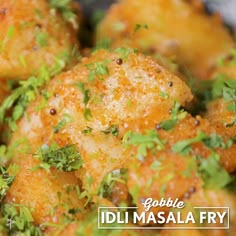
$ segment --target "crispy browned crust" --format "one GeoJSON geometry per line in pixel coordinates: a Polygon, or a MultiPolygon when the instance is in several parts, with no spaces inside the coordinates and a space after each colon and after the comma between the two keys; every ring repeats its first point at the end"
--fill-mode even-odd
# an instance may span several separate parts
{"type": "Polygon", "coordinates": [[[0,2],[1,13],[0,14],[0,40],[1,44],[0,63],[0,77],[3,79],[25,79],[37,73],[41,66],[51,66],[55,64],[58,59],[61,59],[61,55],[67,53],[71,58],[71,52],[74,46],[78,47],[77,36],[77,29],[73,28],[72,24],[65,22],[59,12],[55,9],[50,8],[48,1],[44,0],[34,1],[29,1],[21,0],[17,1],[11,0],[4,0],[0,2]]]}
{"type": "Polygon", "coordinates": [[[104,18],[99,25],[97,31],[97,41],[107,38],[111,39],[111,43],[113,47],[124,45],[128,45],[139,49],[143,52],[151,55],[155,58],[157,53],[172,59],[181,65],[182,69],[190,71],[193,75],[203,79],[208,79],[210,74],[216,63],[217,58],[228,54],[233,45],[233,41],[228,31],[224,28],[219,15],[210,16],[205,13],[203,8],[199,1],[169,0],[143,0],[139,1],[133,0],[124,0],[115,4],[109,9],[104,18]],[[140,29],[135,32],[135,28],[137,24],[141,25],[140,29]],[[142,27],[146,24],[148,28],[142,27]]]}

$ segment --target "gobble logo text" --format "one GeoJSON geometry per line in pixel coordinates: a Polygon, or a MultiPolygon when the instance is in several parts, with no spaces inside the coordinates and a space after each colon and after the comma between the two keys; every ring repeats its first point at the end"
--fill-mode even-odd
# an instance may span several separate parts
{"type": "Polygon", "coordinates": [[[166,199],[163,198],[158,201],[151,198],[147,198],[142,204],[142,211],[136,207],[98,207],[98,229],[143,229],[141,230],[149,229],[229,229],[229,219],[230,211],[229,207],[198,207],[189,207],[184,210],[185,206],[184,202],[179,200],[178,198],[174,200],[170,198],[166,199]],[[165,223],[168,226],[162,227],[165,223]],[[158,211],[154,209],[158,207],[158,211]]]}

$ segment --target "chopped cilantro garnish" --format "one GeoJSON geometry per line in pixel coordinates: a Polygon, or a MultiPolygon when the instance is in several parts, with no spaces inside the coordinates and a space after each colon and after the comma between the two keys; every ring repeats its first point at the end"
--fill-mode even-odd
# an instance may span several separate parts
{"type": "Polygon", "coordinates": [[[33,218],[31,214],[31,210],[28,208],[22,205],[12,204],[9,203],[7,204],[2,205],[1,209],[2,215],[3,216],[1,220],[4,224],[7,235],[27,235],[42,236],[43,234],[40,228],[41,227],[37,227],[32,223],[34,222],[33,218]]]}
{"type": "Polygon", "coordinates": [[[27,139],[24,137],[18,137],[18,139],[13,142],[9,145],[0,145],[0,165],[4,165],[5,166],[13,157],[18,154],[29,153],[31,148],[29,144],[27,139]],[[16,150],[17,150],[17,154],[16,155],[16,150]]]}
{"type": "Polygon", "coordinates": [[[227,127],[234,127],[232,126],[236,125],[236,116],[231,123],[227,123],[226,126],[227,127]]]}
{"type": "Polygon", "coordinates": [[[84,110],[84,118],[87,120],[89,120],[92,116],[91,110],[90,109],[86,107],[84,110]]]}
{"type": "Polygon", "coordinates": [[[67,123],[71,122],[71,118],[68,114],[64,114],[62,120],[54,127],[53,128],[53,132],[56,133],[60,131],[67,123]]]}
{"type": "Polygon", "coordinates": [[[236,84],[235,82],[235,86],[234,88],[232,87],[224,87],[223,90],[223,96],[224,100],[227,104],[227,110],[230,111],[231,111],[236,114],[236,84]]]}
{"type": "Polygon", "coordinates": [[[219,148],[224,149],[228,148],[232,145],[234,141],[233,139],[228,139],[225,143],[221,136],[213,133],[209,136],[203,132],[199,130],[196,137],[186,140],[180,141],[173,146],[172,149],[174,152],[179,153],[183,155],[189,155],[192,150],[191,144],[201,142],[207,147],[211,150],[211,155],[205,159],[198,156],[196,157],[198,162],[199,162],[198,171],[202,177],[204,181],[205,187],[210,188],[221,188],[227,185],[232,180],[230,176],[225,169],[221,166],[219,162],[221,157],[215,152],[215,148],[219,148]]]}
{"type": "Polygon", "coordinates": [[[81,132],[84,134],[91,134],[92,130],[92,128],[88,126],[81,132]]]}
{"type": "Polygon", "coordinates": [[[20,55],[19,58],[19,60],[22,66],[25,68],[27,67],[26,60],[25,62],[25,57],[22,55],[20,55]]]}
{"type": "Polygon", "coordinates": [[[35,34],[37,44],[41,47],[44,47],[48,46],[48,34],[40,31],[41,32],[37,32],[36,35],[35,34]]]}
{"type": "Polygon", "coordinates": [[[225,57],[225,56],[218,58],[217,65],[220,67],[225,65],[226,64],[231,66],[232,65],[236,65],[236,49],[235,48],[231,49],[231,50],[230,54],[225,57]],[[228,56],[230,56],[230,61],[229,59],[228,61],[228,56]]]}
{"type": "Polygon", "coordinates": [[[146,24],[136,24],[134,29],[134,33],[135,33],[139,30],[143,28],[144,29],[148,29],[148,25],[146,24]]]}
{"type": "Polygon", "coordinates": [[[156,160],[151,164],[150,168],[153,170],[159,170],[161,168],[162,164],[160,161],[156,160]]]}
{"type": "Polygon", "coordinates": [[[227,104],[227,110],[236,113],[236,80],[228,78],[226,75],[222,74],[218,74],[212,84],[212,88],[210,91],[210,96],[208,93],[208,100],[216,99],[222,97],[227,104]]]}
{"type": "Polygon", "coordinates": [[[83,93],[84,97],[83,101],[85,105],[87,105],[90,98],[90,90],[85,88],[85,84],[83,82],[80,82],[76,83],[76,85],[82,93],[83,93]]]}
{"type": "Polygon", "coordinates": [[[104,76],[105,75],[109,75],[109,70],[107,66],[107,65],[109,61],[110,60],[103,60],[105,61],[97,62],[96,62],[88,64],[85,65],[89,71],[88,80],[88,81],[92,83],[95,79],[96,78],[100,79],[102,80],[104,76]]]}
{"type": "Polygon", "coordinates": [[[83,102],[85,106],[84,111],[84,116],[86,120],[89,120],[90,117],[92,117],[91,111],[87,106],[90,99],[90,90],[85,88],[85,84],[83,82],[80,82],[76,83],[76,85],[83,94],[84,95],[83,102]]]}
{"type": "Polygon", "coordinates": [[[228,75],[222,74],[217,74],[215,78],[210,85],[211,87],[211,94],[210,99],[214,99],[219,98],[223,96],[223,89],[226,88],[236,88],[236,80],[231,79],[226,76],[228,75]]]}
{"type": "Polygon", "coordinates": [[[232,180],[231,176],[228,173],[220,164],[219,161],[220,157],[215,153],[213,152],[211,156],[210,156],[206,159],[200,158],[200,164],[198,168],[198,171],[201,175],[204,181],[204,187],[214,189],[220,189],[224,187],[229,184],[232,180]]]}
{"type": "Polygon", "coordinates": [[[123,138],[123,143],[128,146],[134,145],[132,146],[138,146],[137,156],[138,158],[143,157],[144,157],[147,155],[147,151],[148,149],[154,152],[155,152],[158,150],[163,150],[164,148],[165,141],[164,140],[160,140],[158,133],[154,130],[148,130],[147,129],[146,134],[134,133],[130,130],[125,134],[123,138]]]}
{"type": "Polygon", "coordinates": [[[177,124],[178,120],[176,119],[171,119],[163,121],[160,123],[160,127],[165,130],[172,130],[173,127],[177,124]]]}
{"type": "Polygon", "coordinates": [[[120,58],[124,60],[127,59],[130,54],[133,53],[137,53],[138,51],[137,49],[131,48],[120,47],[120,48],[115,49],[115,53],[116,51],[119,55],[119,59],[120,58]]]}
{"type": "Polygon", "coordinates": [[[9,96],[3,101],[0,107],[0,122],[8,124],[13,131],[16,130],[16,121],[23,116],[26,108],[31,101],[35,100],[36,96],[40,92],[40,88],[47,82],[49,81],[51,77],[57,74],[64,68],[66,59],[64,58],[64,54],[55,59],[56,63],[52,67],[48,68],[44,66],[40,68],[38,72],[38,76],[32,76],[27,80],[19,82],[19,87],[13,90],[9,96]],[[11,117],[6,116],[7,111],[11,109],[12,113],[11,117]]]}
{"type": "Polygon", "coordinates": [[[101,131],[102,132],[105,134],[107,134],[111,133],[113,136],[117,137],[119,133],[119,130],[117,125],[111,125],[110,127],[105,130],[101,131]]]}
{"type": "Polygon", "coordinates": [[[116,182],[124,183],[124,185],[127,178],[127,169],[118,169],[120,170],[115,170],[105,176],[103,180],[99,186],[98,191],[98,195],[102,196],[100,197],[108,198],[112,192],[112,190],[116,182]]]}
{"type": "Polygon", "coordinates": [[[167,130],[171,130],[178,122],[180,120],[185,118],[187,114],[188,113],[181,109],[180,110],[181,105],[177,102],[175,102],[171,112],[171,118],[168,120],[163,121],[159,124],[162,129],[167,130]]]}
{"type": "Polygon", "coordinates": [[[225,143],[223,140],[221,136],[214,133],[209,136],[203,132],[202,131],[198,131],[197,136],[193,138],[187,140],[183,140],[178,142],[172,147],[172,151],[176,153],[179,153],[184,155],[188,155],[192,149],[191,146],[191,144],[202,142],[204,143],[204,145],[213,150],[216,148],[220,148],[224,149],[228,148],[233,144],[233,140],[232,139],[228,139],[225,143]]]}
{"type": "Polygon", "coordinates": [[[72,0],[49,0],[49,3],[51,7],[58,9],[61,13],[63,17],[66,21],[74,23],[76,16],[76,15],[73,10],[71,4],[72,0]]]}
{"type": "Polygon", "coordinates": [[[161,91],[160,94],[160,96],[164,98],[164,99],[168,99],[169,97],[169,95],[165,92],[161,91]]]}
{"type": "Polygon", "coordinates": [[[6,45],[8,41],[9,40],[13,38],[15,32],[15,28],[14,26],[10,26],[7,31],[6,36],[5,35],[4,39],[0,40],[0,53],[1,53],[6,49],[6,45]]]}
{"type": "Polygon", "coordinates": [[[15,176],[18,170],[18,166],[14,164],[12,164],[6,169],[5,167],[1,166],[0,167],[0,202],[2,201],[6,194],[9,188],[13,182],[15,178],[15,176]]]}
{"type": "Polygon", "coordinates": [[[14,26],[10,26],[8,29],[7,34],[7,36],[10,40],[13,36],[15,31],[15,27],[14,26]]]}
{"type": "Polygon", "coordinates": [[[205,145],[209,148],[211,149],[220,148],[225,149],[230,148],[233,143],[233,140],[232,139],[228,139],[225,143],[223,140],[221,136],[214,133],[211,134],[211,135],[206,138],[205,138],[202,140],[205,145]]]}
{"type": "Polygon", "coordinates": [[[80,154],[75,145],[70,145],[60,148],[54,143],[51,146],[43,145],[40,149],[36,154],[36,158],[37,158],[43,162],[43,164],[47,164],[39,167],[46,167],[46,169],[51,168],[49,167],[54,167],[59,170],[64,171],[74,171],[79,169],[82,167],[83,161],[80,154]]]}

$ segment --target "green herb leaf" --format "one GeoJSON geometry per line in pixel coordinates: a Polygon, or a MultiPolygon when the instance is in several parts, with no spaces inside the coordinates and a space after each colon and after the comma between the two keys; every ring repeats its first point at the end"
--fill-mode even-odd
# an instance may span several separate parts
{"type": "Polygon", "coordinates": [[[211,149],[220,148],[224,149],[229,148],[230,148],[233,143],[232,139],[228,139],[226,143],[223,140],[221,136],[214,133],[212,134],[208,137],[204,139],[203,138],[203,143],[208,147],[211,149]]]}
{"type": "Polygon", "coordinates": [[[148,25],[146,24],[136,24],[134,29],[134,33],[136,33],[138,30],[143,29],[148,29],[148,25]]]}
{"type": "Polygon", "coordinates": [[[119,47],[121,48],[116,48],[115,51],[116,52],[119,54],[119,58],[122,58],[123,60],[127,59],[130,54],[133,53],[137,53],[138,51],[137,49],[131,48],[119,47]]]}
{"type": "Polygon", "coordinates": [[[160,127],[165,130],[170,130],[177,124],[178,120],[176,119],[171,119],[169,120],[163,121],[160,123],[160,127]]]}
{"type": "Polygon", "coordinates": [[[12,204],[4,204],[1,209],[3,217],[1,220],[2,220],[7,232],[7,235],[26,235],[43,236],[43,234],[40,228],[35,226],[33,223],[33,218],[31,214],[31,210],[28,208],[22,205],[12,204]]]}
{"type": "Polygon", "coordinates": [[[4,198],[9,188],[13,182],[18,171],[18,166],[14,164],[12,164],[6,169],[5,167],[1,166],[0,167],[0,202],[2,202],[3,198],[4,198]]]}
{"type": "Polygon", "coordinates": [[[110,134],[110,132],[113,136],[118,137],[119,133],[119,129],[117,125],[111,125],[109,128],[103,131],[100,132],[103,132],[105,134],[110,134]]]}
{"type": "Polygon", "coordinates": [[[90,120],[88,119],[92,118],[92,114],[90,109],[86,107],[84,110],[84,117],[86,120],[90,120]]]}
{"type": "Polygon", "coordinates": [[[83,161],[80,154],[77,149],[75,145],[70,145],[60,148],[55,144],[54,144],[50,146],[50,147],[46,145],[43,145],[37,153],[35,154],[36,158],[61,171],[74,171],[79,169],[82,167],[83,161]]]}
{"type": "Polygon", "coordinates": [[[49,3],[51,7],[58,9],[61,13],[64,19],[69,22],[74,22],[76,18],[76,14],[75,14],[71,5],[72,1],[70,0],[49,0],[49,3]]]}
{"type": "Polygon", "coordinates": [[[165,92],[161,91],[160,94],[160,96],[164,98],[164,99],[168,99],[169,97],[169,95],[165,92]]]}
{"type": "Polygon", "coordinates": [[[103,79],[105,75],[109,75],[109,70],[107,66],[107,64],[111,61],[107,60],[103,60],[105,61],[90,63],[85,65],[89,71],[88,80],[91,84],[93,82],[95,78],[97,78],[101,80],[103,79]]]}
{"type": "Polygon", "coordinates": [[[37,32],[35,35],[37,44],[41,47],[45,47],[48,46],[48,34],[40,31],[41,32],[37,32]]]}
{"type": "Polygon", "coordinates": [[[190,152],[192,150],[190,145],[195,143],[200,142],[209,137],[203,132],[202,131],[198,131],[197,136],[193,138],[187,140],[183,140],[178,142],[172,147],[172,151],[176,153],[179,153],[184,155],[188,155],[190,152]]]}
{"type": "Polygon", "coordinates": [[[55,65],[50,68],[44,67],[46,66],[41,67],[39,71],[38,72],[38,77],[32,76],[27,80],[19,82],[20,86],[11,92],[11,93],[2,103],[0,107],[0,122],[4,123],[8,123],[8,124],[13,131],[15,131],[17,126],[16,125],[16,121],[20,118],[21,118],[28,104],[36,98],[36,95],[40,93],[40,89],[44,84],[50,80],[50,78],[60,72],[65,65],[64,60],[63,58],[58,58],[55,65]],[[6,116],[7,111],[9,110],[12,109],[12,116],[10,117],[6,116]]]}
{"type": "Polygon", "coordinates": [[[227,105],[227,110],[230,111],[231,111],[236,114],[236,86],[235,88],[225,87],[223,89],[223,97],[225,102],[230,104],[227,105]]]}
{"type": "Polygon", "coordinates": [[[85,88],[85,84],[82,82],[78,82],[76,85],[82,93],[83,93],[84,97],[83,101],[85,105],[87,105],[90,98],[90,90],[85,88]]]}
{"type": "Polygon", "coordinates": [[[90,90],[85,88],[85,83],[81,82],[77,82],[79,83],[76,83],[76,85],[83,94],[84,95],[83,102],[85,105],[84,114],[84,118],[87,120],[92,117],[91,111],[87,106],[91,96],[90,94],[90,90]]]}
{"type": "Polygon", "coordinates": [[[204,187],[207,188],[216,189],[220,189],[224,187],[229,184],[232,180],[232,179],[226,170],[220,165],[219,161],[220,157],[215,153],[212,153],[212,155],[206,159],[201,158],[200,161],[200,165],[198,168],[198,170],[202,177],[204,181],[204,187]]]}
{"type": "Polygon", "coordinates": [[[138,150],[137,155],[138,158],[145,157],[147,154],[147,150],[151,150],[151,151],[155,152],[158,150],[162,150],[164,149],[164,145],[166,141],[160,139],[157,132],[154,130],[147,130],[145,134],[136,133],[136,134],[131,131],[129,131],[124,135],[123,139],[123,143],[128,146],[138,146],[138,150]]]}
{"type": "Polygon", "coordinates": [[[53,128],[53,132],[56,133],[60,131],[64,126],[70,122],[71,122],[71,118],[68,114],[64,114],[62,120],[54,127],[53,128]]]}
{"type": "Polygon", "coordinates": [[[84,134],[91,134],[92,130],[92,128],[88,126],[87,125],[86,129],[85,129],[81,132],[84,134]]]}
{"type": "Polygon", "coordinates": [[[230,123],[228,123],[224,126],[229,127],[234,127],[232,126],[236,125],[236,116],[233,121],[230,123]]]}
{"type": "Polygon", "coordinates": [[[223,140],[221,136],[214,133],[209,136],[203,132],[202,131],[198,131],[197,136],[193,138],[190,139],[177,142],[172,148],[172,151],[176,153],[179,153],[184,155],[188,155],[192,149],[190,145],[195,143],[202,142],[203,142],[203,144],[209,148],[214,151],[215,148],[227,149],[228,148],[232,145],[234,141],[232,139],[228,139],[225,143],[223,140]]]}
{"type": "Polygon", "coordinates": [[[125,184],[127,179],[127,169],[123,168],[121,169],[115,170],[110,173],[109,173],[105,176],[103,180],[100,184],[98,190],[98,195],[105,198],[109,198],[112,192],[112,190],[116,182],[119,182],[125,184]]]}
{"type": "Polygon", "coordinates": [[[8,39],[12,39],[15,31],[15,27],[14,26],[10,26],[8,29],[7,33],[7,37],[8,39]]]}
{"type": "Polygon", "coordinates": [[[178,102],[175,101],[174,105],[171,112],[171,118],[168,120],[163,121],[159,124],[162,129],[167,130],[172,130],[173,127],[177,124],[179,120],[181,120],[185,118],[187,114],[188,113],[181,109],[180,110],[181,106],[178,102]]]}

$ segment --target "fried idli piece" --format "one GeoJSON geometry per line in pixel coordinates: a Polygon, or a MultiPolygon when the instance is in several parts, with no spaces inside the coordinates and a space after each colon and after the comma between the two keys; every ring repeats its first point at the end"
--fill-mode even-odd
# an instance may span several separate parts
{"type": "MultiPolygon", "coordinates": [[[[90,213],[86,218],[79,222],[75,222],[67,225],[63,230],[57,234],[58,236],[75,235],[96,235],[105,236],[110,235],[111,231],[112,230],[107,230],[103,229],[103,230],[97,228],[98,220],[98,215],[97,210],[93,209],[90,213]]],[[[132,230],[120,229],[116,229],[114,234],[113,232],[112,235],[131,236],[139,236],[143,235],[143,231],[141,230],[132,230]]],[[[156,235],[155,232],[145,230],[146,234],[151,235],[156,235]]],[[[130,225],[127,226],[131,226],[135,227],[135,225],[128,224],[130,225]]],[[[46,235],[51,235],[50,233],[46,235]]]]}
{"type": "MultiPolygon", "coordinates": [[[[236,208],[236,197],[234,192],[230,192],[226,190],[207,190],[201,189],[193,194],[187,199],[185,199],[185,208],[180,210],[186,212],[186,213],[190,211],[194,213],[193,207],[220,207],[218,208],[226,207],[230,207],[230,229],[226,230],[222,230],[214,229],[216,226],[216,224],[210,226],[213,228],[210,230],[199,230],[195,229],[187,230],[176,230],[174,229],[162,230],[160,236],[178,236],[187,233],[188,235],[195,236],[209,235],[216,236],[214,235],[224,236],[233,234],[235,232],[236,208]]],[[[175,224],[170,224],[165,224],[164,227],[171,227],[178,226],[175,224]]],[[[184,226],[192,227],[196,227],[196,224],[190,224],[184,226]]],[[[219,224],[218,226],[223,226],[219,224]]]]}
{"type": "MultiPolygon", "coordinates": [[[[236,150],[236,144],[232,144],[229,148],[222,148],[216,147],[213,152],[216,152],[220,157],[220,164],[217,168],[209,161],[214,159],[210,150],[203,141],[198,140],[190,144],[199,135],[199,131],[203,132],[209,136],[220,135],[222,139],[225,143],[229,137],[227,131],[223,132],[213,126],[206,120],[200,117],[194,118],[188,115],[183,119],[170,131],[158,130],[159,140],[166,144],[164,148],[160,151],[153,152],[149,152],[142,158],[135,151],[135,156],[127,163],[126,167],[128,171],[127,183],[128,191],[131,195],[133,199],[133,204],[137,205],[139,214],[144,211],[143,202],[148,198],[159,200],[163,198],[179,199],[183,200],[186,204],[189,203],[193,206],[224,206],[231,205],[234,212],[230,221],[235,222],[235,217],[236,207],[234,203],[235,198],[235,194],[226,192],[227,198],[222,197],[220,202],[217,199],[218,193],[223,192],[222,187],[217,186],[224,177],[227,181],[229,180],[224,168],[231,172],[235,172],[236,164],[234,158],[236,150]],[[203,192],[212,192],[213,197],[208,203],[206,196],[203,192]],[[197,194],[195,201],[191,201],[191,196],[197,194]],[[183,150],[176,151],[177,146],[183,150]],[[204,170],[202,165],[204,162],[204,170]]],[[[170,212],[172,208],[162,207],[150,208],[155,214],[160,211],[170,212]]],[[[198,231],[194,231],[192,235],[199,235],[198,231]]],[[[168,235],[166,231],[164,230],[162,235],[168,235]]]]}
{"type": "MultiPolygon", "coordinates": [[[[142,199],[150,197],[154,199],[159,199],[162,197],[175,199],[177,198],[182,199],[189,195],[188,193],[197,191],[203,187],[203,180],[199,177],[198,168],[201,162],[198,156],[206,160],[212,157],[211,149],[204,143],[203,138],[200,142],[201,137],[196,140],[200,131],[204,133],[209,137],[212,135],[221,135],[216,139],[222,139],[221,142],[227,143],[230,137],[227,132],[226,128],[224,126],[220,129],[213,126],[207,120],[200,117],[194,118],[188,115],[183,119],[170,131],[158,130],[159,139],[166,143],[163,149],[154,153],[150,153],[145,157],[141,159],[136,155],[138,158],[131,159],[127,165],[129,177],[127,183],[129,191],[135,200],[135,203],[142,207],[142,199]],[[192,142],[195,138],[196,141],[192,142]]],[[[236,144],[231,143],[228,147],[220,148],[214,138],[210,142],[215,142],[216,148],[212,149],[220,156],[220,165],[230,172],[234,172],[236,168],[236,162],[234,157],[236,152],[236,144]]],[[[215,177],[211,176],[205,180],[206,182],[204,187],[212,188],[217,187],[211,184],[211,178],[216,178],[217,175],[220,175],[220,171],[216,169],[208,162],[204,162],[208,169],[212,171],[210,175],[214,172],[215,177]]]]}
{"type": "Polygon", "coordinates": [[[197,1],[171,0],[146,0],[148,1],[123,0],[111,6],[104,18],[98,26],[96,37],[97,42],[105,38],[110,39],[112,46],[123,45],[128,45],[131,47],[137,48],[143,52],[154,56],[159,54],[170,59],[174,59],[181,66],[184,71],[188,70],[195,76],[204,79],[208,79],[210,74],[216,63],[216,59],[222,56],[226,56],[229,52],[233,45],[233,41],[228,31],[224,28],[219,16],[214,15],[210,16],[205,13],[203,8],[190,3],[197,1]]]}
{"type": "Polygon", "coordinates": [[[21,204],[28,207],[33,210],[32,215],[34,219],[34,223],[37,225],[45,224],[45,228],[47,228],[47,223],[50,229],[51,228],[50,224],[55,225],[62,226],[67,222],[68,218],[75,219],[82,219],[83,215],[86,215],[86,210],[84,209],[85,199],[80,199],[77,192],[80,187],[80,183],[73,173],[59,171],[52,167],[49,171],[39,167],[40,163],[36,158],[31,155],[19,156],[15,162],[20,167],[20,171],[16,176],[4,200],[5,203],[21,204]]]}
{"type": "Polygon", "coordinates": [[[233,125],[229,128],[234,128],[234,127],[233,123],[236,117],[235,113],[233,111],[229,111],[226,107],[230,104],[226,102],[225,102],[223,98],[222,99],[218,99],[210,102],[207,104],[207,111],[204,116],[210,121],[215,123],[219,123],[227,125],[231,124],[233,125]]]}
{"type": "MultiPolygon", "coordinates": [[[[129,130],[144,129],[148,129],[169,116],[170,110],[176,101],[183,106],[192,99],[192,95],[189,89],[184,82],[160,66],[152,59],[136,53],[133,50],[121,48],[115,52],[111,52],[104,50],[100,50],[95,53],[89,58],[82,59],[82,62],[75,67],[70,71],[61,74],[52,79],[46,87],[47,93],[52,95],[45,101],[44,96],[39,96],[29,107],[26,111],[25,115],[18,124],[18,129],[13,135],[11,143],[16,142],[20,137],[24,137],[28,142],[31,147],[30,152],[34,153],[38,148],[44,144],[50,144],[52,140],[62,147],[69,144],[76,144],[84,162],[84,167],[77,171],[77,176],[82,179],[84,187],[88,180],[92,181],[91,189],[96,189],[105,175],[115,169],[120,169],[129,157],[129,151],[122,146],[120,138],[129,130]]],[[[21,145],[14,150],[22,150],[21,145]]]]}
{"type": "MultiPolygon", "coordinates": [[[[18,129],[13,135],[11,143],[16,142],[19,137],[24,137],[29,147],[27,153],[35,153],[38,148],[44,144],[49,145],[54,142],[62,147],[73,143],[77,147],[83,160],[83,166],[74,173],[82,182],[84,193],[90,200],[94,200],[93,196],[100,195],[100,187],[106,175],[122,168],[128,169],[128,190],[126,194],[130,193],[138,204],[140,198],[147,196],[145,191],[148,185],[151,189],[148,196],[158,197],[161,190],[165,191],[154,176],[152,165],[154,161],[164,161],[164,168],[160,174],[167,183],[166,190],[172,198],[184,196],[191,187],[202,188],[203,184],[195,169],[190,167],[188,172],[189,162],[194,158],[186,158],[172,151],[172,147],[179,141],[195,138],[200,130],[208,135],[218,133],[207,121],[199,117],[197,121],[185,112],[180,116],[180,120],[174,126],[172,131],[159,129],[158,124],[169,119],[173,114],[176,103],[183,106],[192,99],[192,94],[184,82],[160,66],[152,59],[136,53],[130,49],[120,48],[115,51],[100,50],[91,55],[91,57],[82,59],[81,63],[72,69],[53,78],[46,87],[49,96],[47,100],[41,95],[27,108],[26,114],[18,123],[18,129]],[[128,148],[122,139],[131,131],[143,134],[146,130],[152,130],[151,140],[159,143],[158,138],[162,139],[163,149],[155,153],[151,153],[142,161],[136,159],[137,147],[128,148]],[[137,186],[142,190],[138,193],[134,191],[137,186]],[[183,171],[187,171],[184,177],[183,171]],[[149,181],[153,177],[154,182],[149,181]]],[[[231,147],[215,151],[220,153],[221,164],[229,171],[234,171],[236,164],[232,157],[236,155],[235,143],[231,147]]],[[[207,159],[210,152],[200,141],[192,145],[193,153],[207,159]]],[[[12,162],[17,161],[22,145],[15,148],[16,155],[12,162]]],[[[115,193],[113,197],[119,205],[119,197],[123,200],[125,196],[115,193]]],[[[226,142],[228,138],[227,132],[222,132],[222,141],[226,142]]],[[[123,191],[124,186],[117,186],[123,191]]]]}
{"type": "Polygon", "coordinates": [[[236,114],[235,105],[234,105],[236,101],[234,97],[236,88],[236,63],[235,50],[232,50],[232,57],[228,58],[222,59],[222,61],[215,70],[211,77],[215,82],[214,86],[213,91],[220,88],[220,91],[215,92],[217,97],[211,101],[207,103],[207,110],[204,115],[208,120],[216,125],[225,125],[230,132],[234,136],[236,132],[236,114]]]}
{"type": "Polygon", "coordinates": [[[77,19],[76,14],[74,17],[73,24],[63,19],[61,11],[63,9],[56,10],[55,6],[49,4],[49,1],[45,0],[28,1],[22,0],[17,1],[11,0],[2,0],[0,4],[0,77],[3,79],[26,79],[32,75],[37,75],[37,73],[42,66],[52,67],[53,65],[60,64],[60,66],[65,67],[73,58],[73,53],[78,46],[76,25],[77,19]]]}

